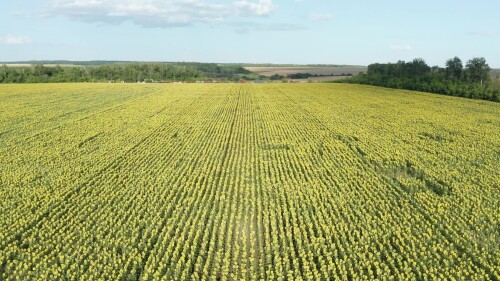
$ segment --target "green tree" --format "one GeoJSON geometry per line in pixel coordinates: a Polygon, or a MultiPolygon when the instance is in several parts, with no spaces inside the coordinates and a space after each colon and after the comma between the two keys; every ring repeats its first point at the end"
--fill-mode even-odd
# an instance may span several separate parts
{"type": "Polygon", "coordinates": [[[5,81],[8,75],[8,69],[6,65],[4,63],[4,66],[3,64],[1,68],[0,66],[0,83],[4,82],[4,79],[5,81]]]}
{"type": "Polygon", "coordinates": [[[457,57],[455,55],[455,57],[446,61],[446,70],[445,68],[446,73],[446,77],[449,79],[461,79],[462,75],[463,67],[462,61],[457,57]]]}
{"type": "Polygon", "coordinates": [[[426,75],[430,73],[431,69],[422,58],[417,58],[410,62],[406,63],[407,72],[412,76],[422,76],[426,75]]]}
{"type": "Polygon", "coordinates": [[[489,76],[489,72],[492,70],[486,62],[485,58],[481,57],[482,58],[474,58],[468,61],[466,65],[467,74],[468,78],[471,82],[483,84],[483,83],[488,81],[489,76]]]}

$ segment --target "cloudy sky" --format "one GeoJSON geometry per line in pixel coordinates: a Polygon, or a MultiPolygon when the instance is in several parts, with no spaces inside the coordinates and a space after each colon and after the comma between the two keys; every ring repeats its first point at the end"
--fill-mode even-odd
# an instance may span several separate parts
{"type": "Polygon", "coordinates": [[[373,62],[383,62],[424,58],[430,65],[443,65],[447,58],[459,55],[464,61],[477,56],[485,57],[490,66],[500,68],[500,0],[422,0],[418,1],[370,0],[119,0],[0,0],[0,61],[61,59],[68,60],[119,60],[275,63],[314,64],[349,64],[366,65],[373,62]]]}

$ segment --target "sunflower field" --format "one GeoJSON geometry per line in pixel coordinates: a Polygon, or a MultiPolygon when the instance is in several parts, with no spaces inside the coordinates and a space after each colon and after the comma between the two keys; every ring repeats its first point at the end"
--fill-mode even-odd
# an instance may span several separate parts
{"type": "Polygon", "coordinates": [[[500,275],[500,107],[498,103],[367,86],[339,84],[46,84],[0,85],[0,280],[441,280],[498,280],[500,275]]]}

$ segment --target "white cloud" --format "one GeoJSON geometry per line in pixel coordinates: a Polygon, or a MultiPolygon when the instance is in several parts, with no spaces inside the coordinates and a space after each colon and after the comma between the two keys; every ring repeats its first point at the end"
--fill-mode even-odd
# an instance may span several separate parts
{"type": "Polygon", "coordinates": [[[394,45],[390,46],[390,49],[400,51],[411,51],[412,49],[413,48],[409,45],[394,45]]]}
{"type": "Polygon", "coordinates": [[[12,45],[20,45],[29,44],[32,42],[31,38],[24,36],[17,36],[11,35],[9,34],[0,38],[0,42],[1,44],[12,45]]]}
{"type": "Polygon", "coordinates": [[[244,0],[242,1],[237,1],[233,4],[238,8],[239,12],[248,13],[261,16],[261,15],[265,15],[270,14],[273,9],[274,9],[274,5],[272,4],[272,0],[260,0],[257,2],[252,2],[244,0]]]}
{"type": "Polygon", "coordinates": [[[322,21],[326,21],[332,18],[333,16],[330,14],[310,14],[309,17],[312,21],[318,22],[322,21]]]}
{"type": "Polygon", "coordinates": [[[106,0],[54,0],[45,13],[48,16],[53,16],[62,15],[74,19],[90,22],[113,23],[118,23],[129,21],[141,26],[150,27],[160,27],[183,26],[195,23],[202,23],[219,22],[238,17],[243,17],[262,16],[270,14],[274,8],[272,0],[240,0],[229,3],[221,3],[216,0],[106,0]]]}

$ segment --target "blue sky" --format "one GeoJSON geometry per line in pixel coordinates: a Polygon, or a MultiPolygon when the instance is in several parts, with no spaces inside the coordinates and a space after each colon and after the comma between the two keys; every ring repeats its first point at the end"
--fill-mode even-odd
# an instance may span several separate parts
{"type": "Polygon", "coordinates": [[[392,1],[384,0],[373,1],[363,0],[343,1],[331,0],[22,0],[0,0],[0,61],[61,59],[68,60],[116,60],[173,61],[316,64],[349,64],[366,65],[370,63],[409,60],[418,57],[425,59],[428,64],[443,66],[446,59],[458,55],[464,62],[473,57],[485,57],[491,67],[500,68],[500,0],[455,1],[449,0],[392,1]]]}

